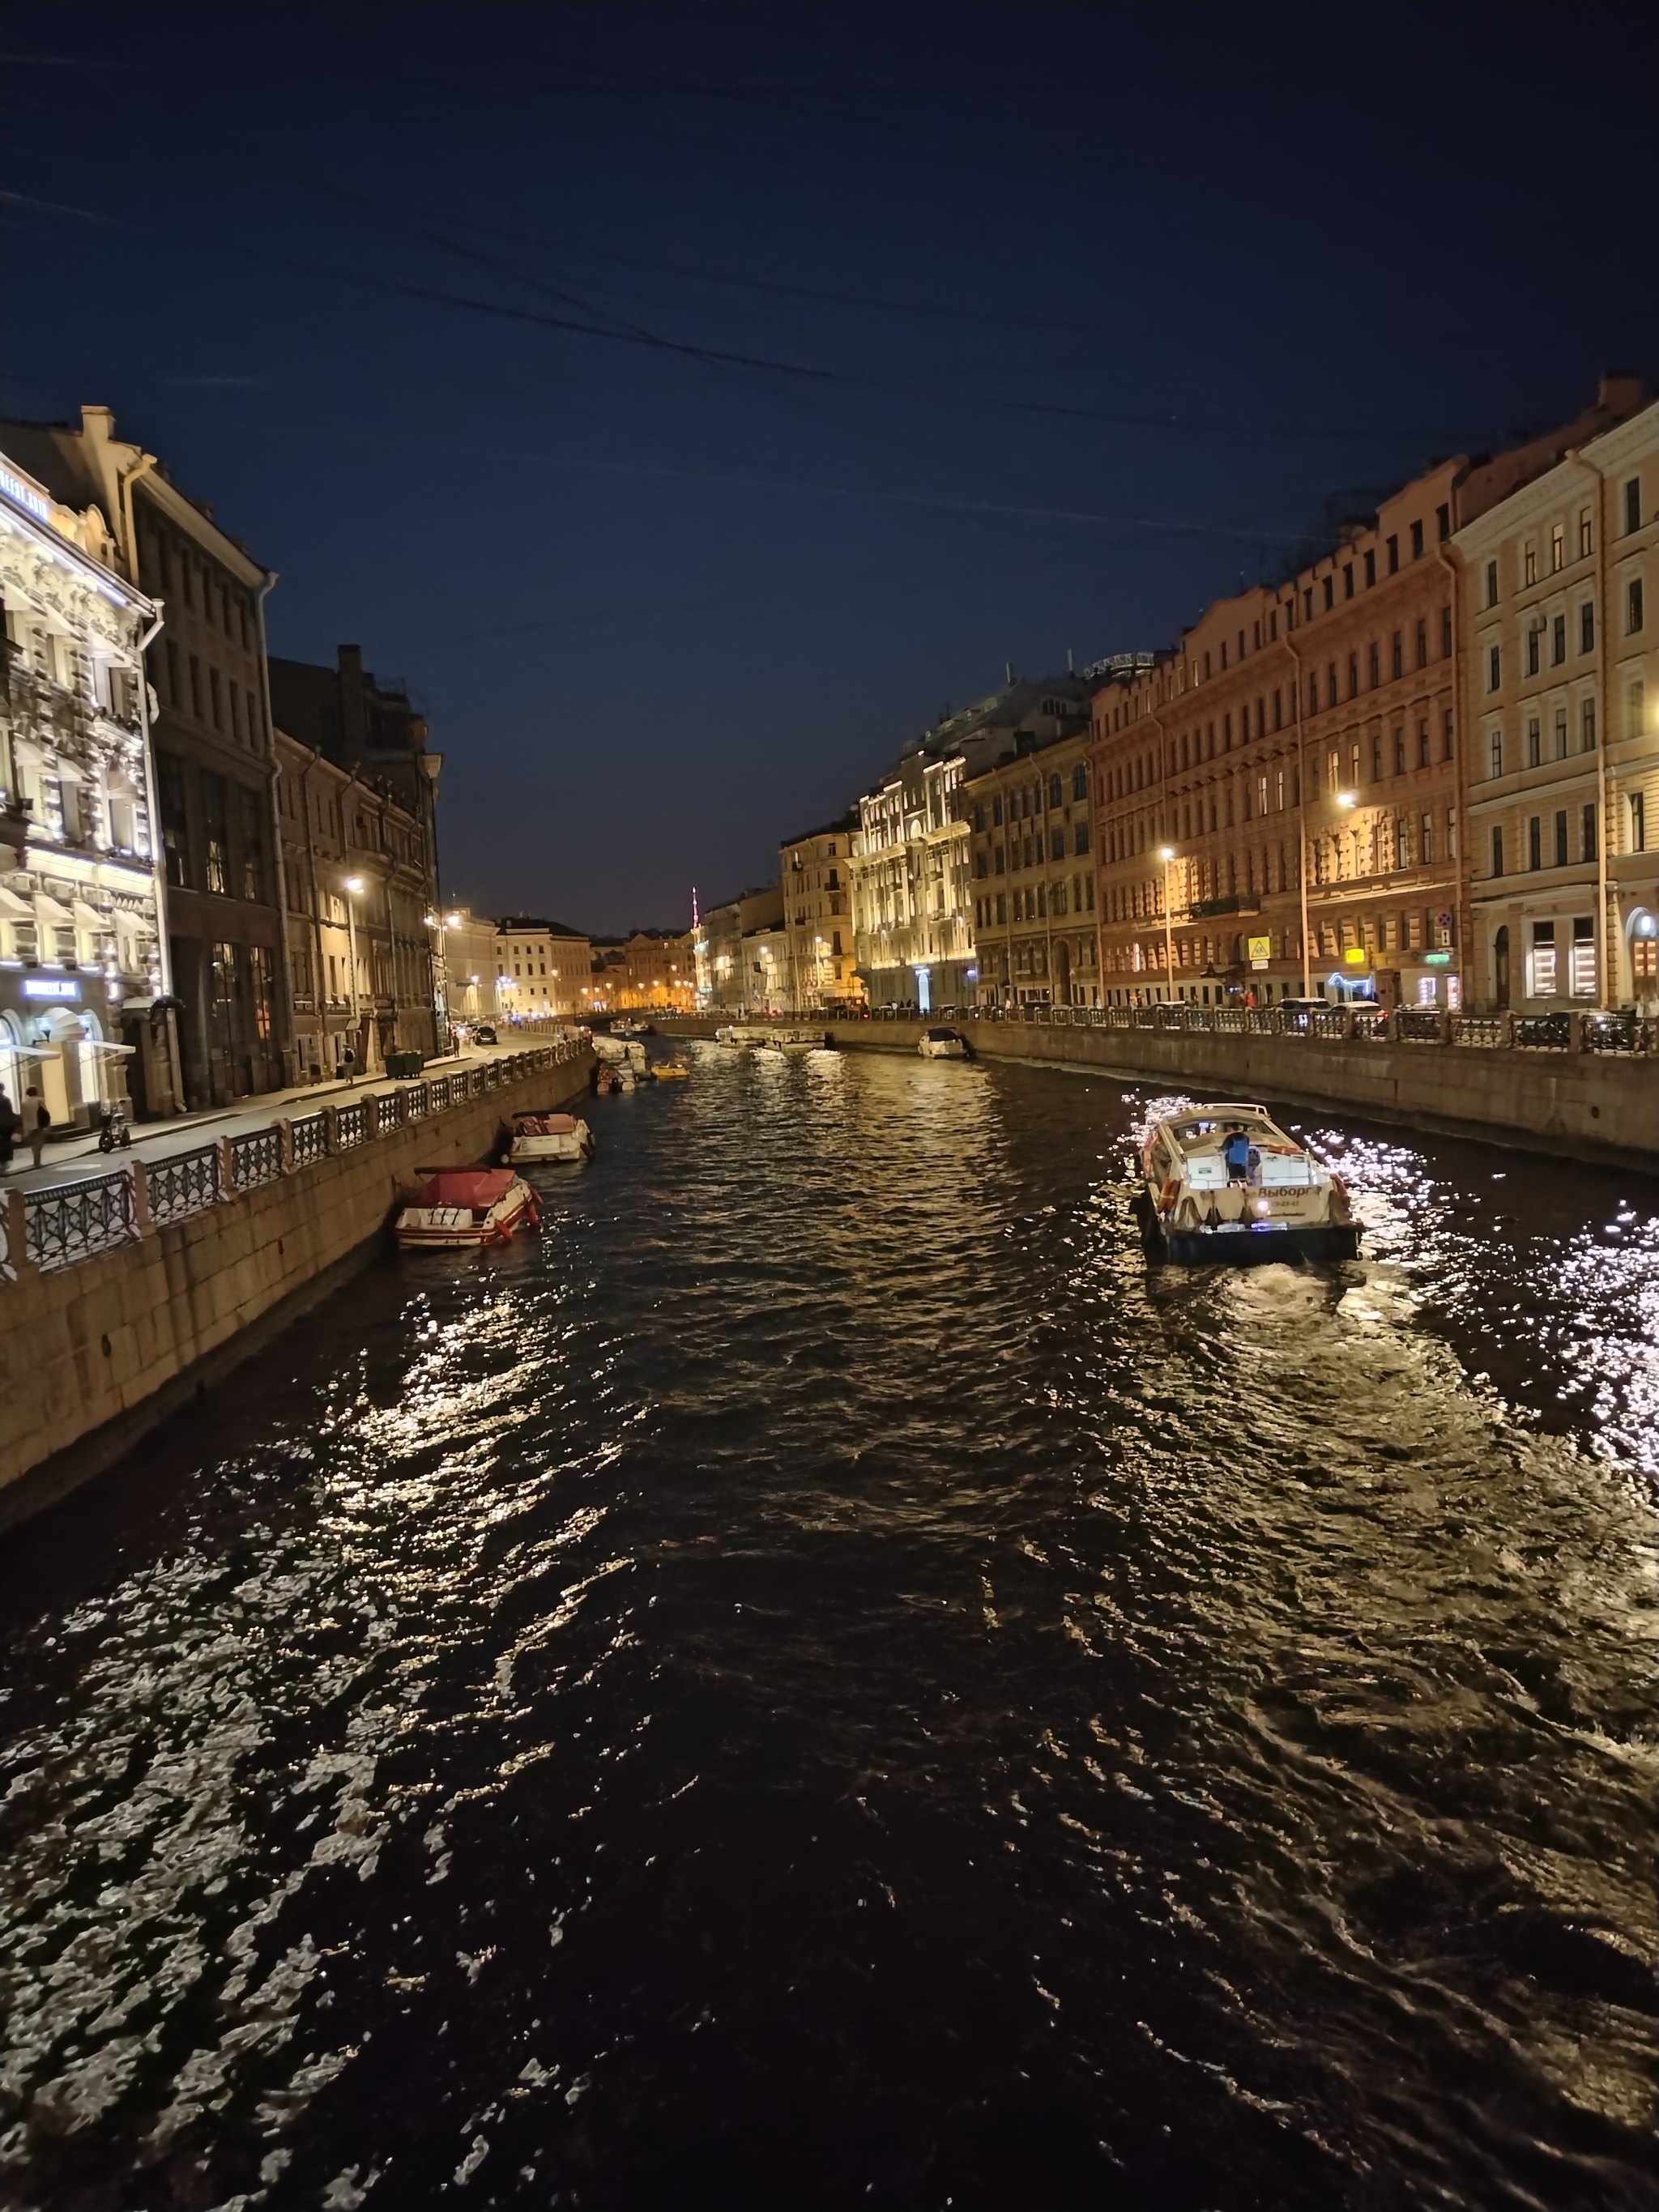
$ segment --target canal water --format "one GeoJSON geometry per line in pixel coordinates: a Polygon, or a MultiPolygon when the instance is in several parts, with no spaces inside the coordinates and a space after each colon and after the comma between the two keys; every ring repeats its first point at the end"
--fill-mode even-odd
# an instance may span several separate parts
{"type": "Polygon", "coordinates": [[[184,2207],[565,2207],[1193,2208],[1632,2208],[1653,2203],[1655,1480],[1659,1472],[1659,1224],[1651,1186],[1498,1152],[1292,1116],[1343,1160],[1370,1234],[1357,1266],[1204,1273],[1150,1269],[1130,1210],[1126,1145],[1148,1097],[1100,1074],[862,1054],[754,1059],[705,1045],[689,1082],[595,1103],[596,1161],[547,1176],[544,1232],[492,1257],[386,1258],[99,1485],[9,1540],[3,1588],[5,2084],[0,2203],[51,2212],[184,2207]]]}

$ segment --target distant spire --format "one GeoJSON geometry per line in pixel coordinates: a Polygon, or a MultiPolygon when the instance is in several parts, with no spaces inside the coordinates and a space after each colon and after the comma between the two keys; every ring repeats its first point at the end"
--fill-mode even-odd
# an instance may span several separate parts
{"type": "Polygon", "coordinates": [[[692,909],[692,927],[695,931],[700,925],[697,890],[694,883],[691,889],[692,909]]]}
{"type": "Polygon", "coordinates": [[[1012,660],[1005,661],[1005,677],[1006,684],[1012,686],[1013,680],[1012,660]]]}

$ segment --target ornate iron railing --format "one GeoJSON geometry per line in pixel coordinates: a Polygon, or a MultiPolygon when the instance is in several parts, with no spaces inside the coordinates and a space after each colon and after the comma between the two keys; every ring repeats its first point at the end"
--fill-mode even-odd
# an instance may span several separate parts
{"type": "Polygon", "coordinates": [[[25,1249],[29,1259],[42,1271],[62,1267],[139,1237],[133,1180],[125,1170],[105,1176],[30,1190],[25,1194],[25,1249]]]}
{"type": "Polygon", "coordinates": [[[367,1107],[361,1102],[337,1109],[335,1117],[336,1150],[342,1152],[367,1142],[368,1133],[367,1107]]]}
{"type": "Polygon", "coordinates": [[[1503,1036],[1503,1018],[1498,1015],[1458,1014],[1453,1017],[1451,1024],[1451,1041],[1455,1045],[1485,1048],[1495,1048],[1501,1044],[1503,1036]]]}
{"type": "Polygon", "coordinates": [[[1437,1011],[1409,1007],[1400,1009],[1395,1017],[1397,1036],[1403,1041],[1439,1043],[1443,1037],[1442,1015],[1437,1011]]]}
{"type": "Polygon", "coordinates": [[[1352,1034],[1356,1040],[1369,1042],[1388,1042],[1390,1037],[1389,1018],[1386,1012],[1374,1009],[1355,1009],[1352,1017],[1352,1034]]]}
{"type": "Polygon", "coordinates": [[[307,1165],[325,1157],[326,1151],[326,1123],[322,1113],[318,1113],[294,1121],[290,1126],[290,1148],[294,1167],[307,1165]]]}
{"type": "Polygon", "coordinates": [[[1349,1016],[1346,1009],[1336,1007],[1309,1009],[1308,1022],[1310,1033],[1318,1038],[1340,1040],[1346,1038],[1349,1031],[1349,1016]]]}
{"type": "Polygon", "coordinates": [[[451,1103],[451,1079],[446,1076],[430,1079],[427,1086],[429,1111],[435,1113],[447,1110],[451,1103]]]}
{"type": "Polygon", "coordinates": [[[146,1165],[147,1186],[150,1217],[156,1225],[165,1225],[205,1210],[216,1203],[221,1195],[220,1156],[218,1146],[211,1144],[146,1165]]]}
{"type": "Polygon", "coordinates": [[[1585,1052],[1633,1054],[1652,1051],[1655,1024],[1631,1012],[1589,1014],[1583,1018],[1582,1043],[1585,1052]]]}
{"type": "Polygon", "coordinates": [[[232,1186],[238,1191],[253,1188],[279,1180],[283,1170],[279,1132],[271,1128],[231,1138],[232,1186]]]}
{"type": "Polygon", "coordinates": [[[1571,1042],[1571,1017],[1567,1012],[1553,1012],[1542,1014],[1518,1016],[1514,1021],[1514,1042],[1516,1046],[1526,1048],[1565,1050],[1570,1048],[1571,1042]]]}

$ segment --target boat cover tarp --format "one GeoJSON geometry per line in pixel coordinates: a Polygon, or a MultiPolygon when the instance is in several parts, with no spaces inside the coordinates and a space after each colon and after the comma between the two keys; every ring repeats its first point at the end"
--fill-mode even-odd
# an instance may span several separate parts
{"type": "Polygon", "coordinates": [[[485,1212],[505,1197],[518,1178],[510,1170],[459,1168],[434,1170],[420,1192],[417,1203],[426,1208],[461,1206],[485,1212]]]}

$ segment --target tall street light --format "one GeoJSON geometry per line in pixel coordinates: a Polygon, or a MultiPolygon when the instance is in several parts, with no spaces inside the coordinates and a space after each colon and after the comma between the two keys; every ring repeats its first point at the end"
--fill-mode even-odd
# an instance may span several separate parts
{"type": "Polygon", "coordinates": [[[1173,985],[1172,916],[1170,897],[1170,868],[1176,857],[1176,849],[1168,845],[1159,848],[1159,857],[1164,866],[1164,909],[1166,959],[1166,995],[1173,1000],[1173,985]]]}
{"type": "MultiPolygon", "coordinates": [[[[1300,916],[1303,963],[1303,997],[1311,998],[1311,955],[1308,906],[1309,851],[1306,827],[1306,805],[1301,811],[1298,824],[1300,846],[1299,859],[1300,916]]],[[[1357,803],[1356,794],[1341,791],[1334,795],[1334,804],[1340,809],[1352,809],[1357,803]]]]}
{"type": "Polygon", "coordinates": [[[353,1018],[353,1057],[355,1065],[356,1042],[361,1042],[361,1019],[357,947],[355,916],[355,902],[365,889],[363,878],[358,875],[343,879],[343,888],[347,895],[349,936],[349,954],[351,974],[351,1004],[353,1018]]]}

